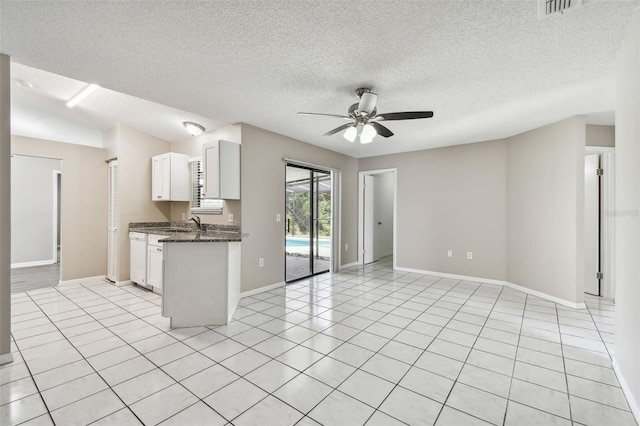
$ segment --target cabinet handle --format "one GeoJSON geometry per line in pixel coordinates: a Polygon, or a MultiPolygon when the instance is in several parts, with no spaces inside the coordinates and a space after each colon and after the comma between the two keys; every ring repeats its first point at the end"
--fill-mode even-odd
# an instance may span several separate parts
{"type": "Polygon", "coordinates": [[[162,252],[162,248],[156,248],[157,253],[158,252],[162,252]]]}
{"type": "Polygon", "coordinates": [[[161,197],[163,196],[158,196],[159,199],[163,198],[161,197]]]}

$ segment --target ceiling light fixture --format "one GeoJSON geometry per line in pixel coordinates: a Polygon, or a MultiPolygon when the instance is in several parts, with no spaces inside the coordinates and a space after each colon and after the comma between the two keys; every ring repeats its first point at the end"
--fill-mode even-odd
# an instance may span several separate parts
{"type": "Polygon", "coordinates": [[[367,124],[358,123],[353,126],[348,128],[347,128],[343,135],[344,138],[350,142],[354,142],[357,141],[362,144],[367,144],[372,142],[377,133],[375,129],[371,124],[367,123],[367,124]]]}
{"type": "Polygon", "coordinates": [[[204,127],[196,123],[192,122],[183,122],[183,124],[187,131],[191,136],[197,136],[201,134],[205,131],[204,127]]]}
{"type": "Polygon", "coordinates": [[[66,107],[72,108],[99,88],[100,86],[96,84],[89,84],[66,103],[66,107]]]}

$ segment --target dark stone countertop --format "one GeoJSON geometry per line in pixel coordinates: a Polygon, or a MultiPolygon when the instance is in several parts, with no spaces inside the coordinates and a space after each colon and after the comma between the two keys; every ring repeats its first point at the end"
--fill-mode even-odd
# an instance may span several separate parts
{"type": "Polygon", "coordinates": [[[197,230],[194,224],[179,222],[138,222],[129,224],[129,231],[168,236],[160,241],[164,243],[208,242],[239,242],[248,235],[241,232],[240,226],[228,225],[203,224],[203,230],[197,230]]]}

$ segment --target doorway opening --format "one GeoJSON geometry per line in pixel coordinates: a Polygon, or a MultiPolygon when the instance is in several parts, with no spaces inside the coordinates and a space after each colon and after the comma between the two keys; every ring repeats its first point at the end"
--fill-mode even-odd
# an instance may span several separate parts
{"type": "Polygon", "coordinates": [[[382,170],[364,171],[359,173],[359,179],[358,202],[359,206],[358,243],[358,264],[365,265],[393,255],[393,266],[396,267],[396,198],[396,169],[384,169],[382,170]]]}
{"type": "Polygon", "coordinates": [[[11,229],[12,233],[11,252],[11,288],[13,292],[56,286],[61,279],[60,244],[62,159],[39,157],[13,154],[11,158],[11,208],[12,220],[11,229]]]}
{"type": "Polygon", "coordinates": [[[287,283],[330,271],[332,255],[332,176],[330,171],[294,164],[287,163],[285,171],[285,279],[287,283]]]}
{"type": "Polygon", "coordinates": [[[615,191],[614,182],[614,148],[586,147],[585,160],[584,221],[585,225],[584,240],[584,261],[585,265],[584,286],[584,293],[614,299],[614,232],[615,218],[611,213],[614,209],[614,195],[615,191]]]}

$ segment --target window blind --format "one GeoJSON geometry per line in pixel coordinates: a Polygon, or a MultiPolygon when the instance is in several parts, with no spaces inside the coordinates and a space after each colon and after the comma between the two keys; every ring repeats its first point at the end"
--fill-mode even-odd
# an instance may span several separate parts
{"type": "Polygon", "coordinates": [[[204,179],[201,159],[194,159],[189,161],[190,183],[190,211],[196,213],[222,214],[223,206],[223,200],[211,199],[203,199],[203,191],[204,179]]]}

